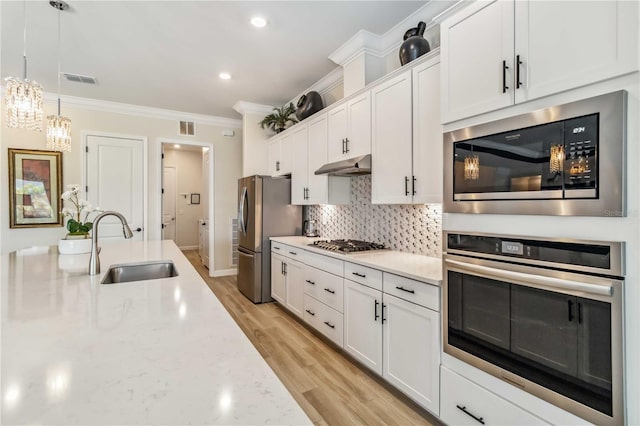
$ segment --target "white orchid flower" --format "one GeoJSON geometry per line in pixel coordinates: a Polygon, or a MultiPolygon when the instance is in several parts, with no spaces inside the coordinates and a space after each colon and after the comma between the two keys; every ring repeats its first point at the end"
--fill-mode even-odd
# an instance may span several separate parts
{"type": "Polygon", "coordinates": [[[67,208],[69,207],[64,207],[61,213],[65,216],[73,217],[76,213],[75,209],[67,208]]]}
{"type": "Polygon", "coordinates": [[[66,186],[69,189],[74,192],[78,192],[80,189],[80,185],[78,184],[70,184],[66,186]]]}
{"type": "Polygon", "coordinates": [[[87,212],[91,212],[93,211],[93,207],[91,203],[89,201],[85,200],[81,200],[80,202],[80,206],[81,210],[86,210],[87,212]]]}
{"type": "Polygon", "coordinates": [[[66,201],[67,199],[68,201],[73,193],[72,191],[71,191],[65,191],[61,196],[62,199],[66,201]]]}

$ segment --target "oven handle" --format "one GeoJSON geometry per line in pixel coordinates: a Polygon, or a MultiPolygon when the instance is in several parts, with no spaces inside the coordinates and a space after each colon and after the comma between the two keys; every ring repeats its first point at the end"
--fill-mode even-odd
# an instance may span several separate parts
{"type": "Polygon", "coordinates": [[[550,277],[498,269],[449,259],[445,259],[445,263],[474,272],[489,274],[497,278],[523,280],[535,284],[550,287],[554,287],[567,290],[580,291],[592,294],[608,296],[612,296],[613,292],[613,285],[596,285],[550,277]]]}

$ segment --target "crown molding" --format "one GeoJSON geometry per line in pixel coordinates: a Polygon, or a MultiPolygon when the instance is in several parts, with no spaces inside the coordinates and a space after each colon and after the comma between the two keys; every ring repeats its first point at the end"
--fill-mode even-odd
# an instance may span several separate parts
{"type": "Polygon", "coordinates": [[[239,101],[234,104],[232,108],[239,113],[243,115],[247,113],[265,114],[269,114],[273,112],[274,106],[252,103],[243,101],[239,101]]]}
{"type": "MultiPolygon", "coordinates": [[[[72,96],[60,95],[62,106],[72,107],[96,111],[138,116],[158,119],[191,121],[201,124],[223,127],[242,129],[242,121],[237,119],[185,112],[123,103],[72,96]]],[[[58,96],[57,94],[45,92],[43,95],[43,101],[48,104],[57,103],[58,96]]],[[[2,93],[5,88],[1,87],[2,93]]]]}
{"type": "Polygon", "coordinates": [[[338,86],[343,85],[344,75],[344,71],[343,67],[339,66],[327,74],[319,80],[292,99],[290,102],[296,105],[298,100],[302,95],[307,93],[311,91],[317,91],[322,97],[338,86]]]}
{"type": "Polygon", "coordinates": [[[382,37],[378,35],[365,30],[359,30],[357,33],[332,53],[328,56],[330,60],[339,65],[344,66],[362,54],[367,53],[377,56],[381,56],[382,46],[382,37]]]}

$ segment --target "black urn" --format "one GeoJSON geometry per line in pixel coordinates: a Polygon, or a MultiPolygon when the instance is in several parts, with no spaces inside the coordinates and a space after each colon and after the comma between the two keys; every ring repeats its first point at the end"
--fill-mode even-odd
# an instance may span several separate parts
{"type": "Polygon", "coordinates": [[[311,91],[306,94],[302,95],[299,99],[297,103],[297,108],[295,114],[297,118],[301,121],[319,111],[323,109],[323,103],[321,95],[315,91],[311,91]]]}
{"type": "Polygon", "coordinates": [[[399,55],[401,64],[404,65],[429,52],[430,48],[428,41],[423,36],[426,26],[425,22],[420,21],[417,27],[407,30],[404,35],[404,41],[399,50],[399,55]]]}

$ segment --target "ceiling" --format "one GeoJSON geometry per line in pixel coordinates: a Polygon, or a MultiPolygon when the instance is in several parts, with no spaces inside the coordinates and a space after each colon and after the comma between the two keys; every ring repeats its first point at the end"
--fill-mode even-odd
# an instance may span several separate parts
{"type": "MultiPolygon", "coordinates": [[[[92,1],[67,0],[70,8],[61,15],[61,71],[96,77],[99,85],[94,86],[62,80],[61,94],[232,118],[240,118],[231,106],[238,101],[279,106],[292,99],[336,67],[327,57],[361,28],[381,35],[425,3],[420,1],[92,1]],[[261,29],[254,28],[249,21],[254,14],[268,19],[268,25],[261,29]],[[233,79],[225,81],[217,78],[221,71],[229,72],[233,79]]],[[[26,1],[28,78],[43,84],[45,92],[55,93],[57,89],[57,11],[46,0],[26,1]]],[[[2,0],[0,4],[1,26],[1,77],[22,76],[24,2],[2,0]]]]}

